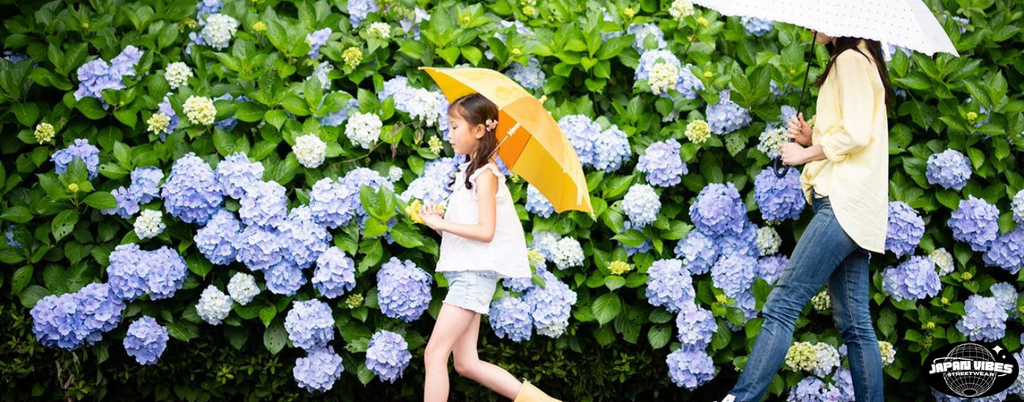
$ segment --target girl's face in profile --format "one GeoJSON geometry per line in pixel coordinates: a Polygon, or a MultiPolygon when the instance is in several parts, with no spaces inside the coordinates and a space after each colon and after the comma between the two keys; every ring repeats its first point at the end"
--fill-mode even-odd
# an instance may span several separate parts
{"type": "Polygon", "coordinates": [[[463,118],[456,110],[451,110],[448,116],[450,128],[448,135],[449,141],[455,153],[461,155],[472,155],[476,150],[485,132],[484,126],[480,124],[474,126],[463,118]]]}

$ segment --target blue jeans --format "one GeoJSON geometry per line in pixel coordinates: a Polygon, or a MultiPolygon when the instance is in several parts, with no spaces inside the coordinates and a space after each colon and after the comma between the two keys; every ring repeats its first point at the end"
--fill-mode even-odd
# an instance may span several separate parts
{"type": "Polygon", "coordinates": [[[883,372],[880,352],[869,310],[869,253],[854,242],[841,227],[835,216],[827,198],[813,198],[815,216],[801,237],[787,266],[765,302],[763,309],[764,322],[744,370],[731,394],[737,402],[756,402],[760,401],[783,362],[792,341],[795,323],[802,309],[827,281],[834,320],[847,348],[856,401],[861,402],[883,402],[883,372]]]}

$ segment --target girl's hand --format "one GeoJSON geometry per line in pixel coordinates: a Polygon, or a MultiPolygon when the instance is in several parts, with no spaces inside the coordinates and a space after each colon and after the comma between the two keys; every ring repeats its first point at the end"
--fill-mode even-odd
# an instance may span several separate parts
{"type": "Polygon", "coordinates": [[[799,144],[805,146],[810,146],[812,143],[812,130],[803,117],[802,112],[797,115],[792,116],[790,121],[788,124],[788,136],[793,139],[799,144]]]}
{"type": "Polygon", "coordinates": [[[780,154],[783,165],[791,166],[802,165],[807,162],[806,149],[798,143],[786,143],[781,145],[780,154]]]}
{"type": "Polygon", "coordinates": [[[436,204],[427,204],[429,205],[424,205],[420,216],[424,223],[426,225],[439,233],[442,232],[442,227],[445,222],[441,214],[441,206],[436,204]]]}

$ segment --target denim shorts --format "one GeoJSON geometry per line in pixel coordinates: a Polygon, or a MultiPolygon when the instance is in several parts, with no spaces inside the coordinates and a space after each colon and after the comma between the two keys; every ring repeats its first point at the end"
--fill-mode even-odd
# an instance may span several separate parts
{"type": "Polygon", "coordinates": [[[490,304],[492,300],[497,282],[497,275],[490,271],[451,271],[443,272],[448,282],[448,293],[443,302],[458,307],[484,315],[488,314],[490,304]]]}

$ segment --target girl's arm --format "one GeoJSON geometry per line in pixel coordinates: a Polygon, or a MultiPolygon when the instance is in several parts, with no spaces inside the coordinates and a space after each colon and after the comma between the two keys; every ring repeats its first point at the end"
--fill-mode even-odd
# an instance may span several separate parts
{"type": "Polygon", "coordinates": [[[456,223],[441,219],[434,223],[435,229],[445,232],[449,232],[464,238],[482,242],[489,242],[493,240],[496,223],[496,196],[498,180],[494,174],[480,174],[476,180],[475,190],[478,198],[479,207],[478,218],[478,224],[469,225],[456,223]]]}

